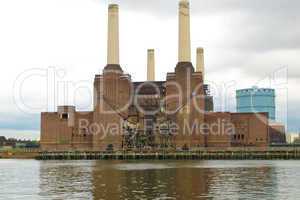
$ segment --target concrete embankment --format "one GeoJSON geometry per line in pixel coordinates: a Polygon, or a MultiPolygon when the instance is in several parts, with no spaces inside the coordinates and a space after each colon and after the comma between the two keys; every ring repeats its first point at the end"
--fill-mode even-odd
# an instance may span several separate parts
{"type": "Polygon", "coordinates": [[[38,157],[39,155],[39,153],[37,152],[0,152],[0,159],[34,159],[38,157]]]}
{"type": "Polygon", "coordinates": [[[179,160],[279,160],[277,159],[286,160],[292,159],[296,160],[300,160],[300,147],[290,148],[292,147],[284,147],[280,148],[267,148],[263,149],[255,148],[231,148],[223,150],[219,149],[202,149],[191,151],[165,151],[151,152],[125,151],[111,152],[89,151],[78,151],[60,152],[56,151],[50,152],[45,152],[38,150],[19,150],[0,152],[0,158],[5,159],[27,159],[50,160],[136,160],[151,159],[166,160],[170,159],[179,160]]]}
{"type": "Polygon", "coordinates": [[[42,152],[35,158],[41,160],[145,160],[149,159],[168,160],[288,160],[292,159],[296,160],[300,160],[300,149],[280,149],[282,150],[248,151],[209,151],[195,151],[173,152],[144,153],[138,152],[79,152],[42,152]]]}

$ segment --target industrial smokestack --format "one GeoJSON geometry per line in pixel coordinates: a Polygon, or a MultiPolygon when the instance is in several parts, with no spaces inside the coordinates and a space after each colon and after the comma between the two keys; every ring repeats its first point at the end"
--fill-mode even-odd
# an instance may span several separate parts
{"type": "Polygon", "coordinates": [[[198,72],[202,72],[203,78],[204,76],[204,49],[200,47],[201,48],[197,48],[197,57],[196,61],[197,59],[196,63],[197,61],[196,66],[196,71],[198,72]]]}
{"type": "Polygon", "coordinates": [[[191,48],[190,29],[190,14],[189,1],[187,0],[181,0],[179,3],[179,43],[178,56],[179,62],[191,62],[191,48]]]}
{"type": "Polygon", "coordinates": [[[113,64],[119,64],[119,9],[118,5],[114,4],[110,4],[108,10],[108,30],[107,57],[107,63],[108,65],[113,64]]]}
{"type": "Polygon", "coordinates": [[[147,81],[155,81],[155,54],[154,49],[148,49],[148,54],[147,69],[147,81]]]}

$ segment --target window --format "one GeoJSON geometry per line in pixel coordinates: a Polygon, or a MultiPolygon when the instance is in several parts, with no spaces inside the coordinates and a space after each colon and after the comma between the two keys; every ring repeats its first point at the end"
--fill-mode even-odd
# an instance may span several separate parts
{"type": "Polygon", "coordinates": [[[86,128],[82,128],[81,130],[80,128],[80,136],[86,137],[87,135],[87,129],[86,128]]]}
{"type": "Polygon", "coordinates": [[[69,117],[68,113],[63,113],[61,116],[62,119],[68,119],[69,117]]]}

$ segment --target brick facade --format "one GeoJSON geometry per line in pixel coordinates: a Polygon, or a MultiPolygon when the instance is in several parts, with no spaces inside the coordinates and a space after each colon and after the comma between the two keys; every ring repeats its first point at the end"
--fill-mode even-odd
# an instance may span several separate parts
{"type": "MultiPolygon", "coordinates": [[[[171,140],[174,148],[179,149],[187,148],[191,149],[199,147],[213,147],[224,148],[234,146],[256,146],[260,147],[267,146],[269,142],[269,130],[267,113],[247,113],[209,112],[205,107],[207,96],[204,91],[203,86],[202,73],[195,72],[191,63],[179,63],[176,67],[174,73],[168,73],[166,82],[153,82],[148,84],[147,82],[132,83],[129,75],[124,74],[120,67],[116,66],[109,68],[105,68],[102,75],[96,75],[94,82],[94,110],[87,112],[77,112],[73,106],[59,106],[57,112],[41,114],[41,147],[45,150],[93,150],[97,151],[110,149],[119,150],[124,148],[124,124],[130,117],[134,118],[137,125],[138,132],[149,132],[149,128],[144,128],[150,123],[151,135],[156,143],[162,140],[154,123],[163,123],[171,121],[177,125],[176,133],[171,140]],[[153,109],[157,111],[149,115],[142,112],[153,109]],[[138,97],[138,101],[133,101],[134,97],[138,97]],[[160,104],[161,100],[165,100],[163,104],[160,104]],[[139,106],[143,108],[143,111],[139,110],[139,106]],[[157,91],[152,88],[158,87],[157,91]]],[[[152,147],[158,147],[157,144],[152,147]]]]}

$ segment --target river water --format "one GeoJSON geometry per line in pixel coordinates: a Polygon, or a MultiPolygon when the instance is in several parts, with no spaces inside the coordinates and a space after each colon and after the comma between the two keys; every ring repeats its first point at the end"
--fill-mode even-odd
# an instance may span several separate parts
{"type": "Polygon", "coordinates": [[[47,161],[25,160],[0,160],[0,199],[6,200],[13,199],[68,199],[72,200],[81,199],[104,199],[108,200],[129,199],[180,199],[184,200],[195,199],[268,199],[272,200],[277,199],[300,199],[300,161],[47,161]]]}

